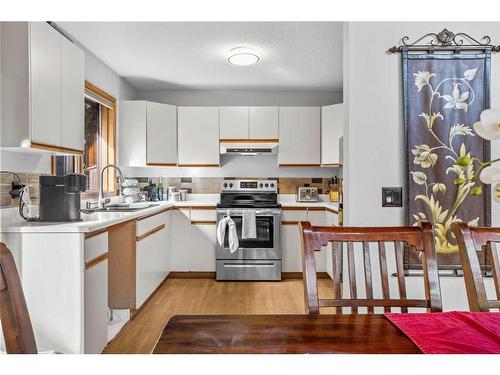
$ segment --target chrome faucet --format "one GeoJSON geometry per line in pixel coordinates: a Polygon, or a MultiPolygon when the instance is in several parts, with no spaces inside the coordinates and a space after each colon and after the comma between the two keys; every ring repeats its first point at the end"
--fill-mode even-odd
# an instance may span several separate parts
{"type": "Polygon", "coordinates": [[[121,197],[122,191],[122,185],[125,180],[124,181],[123,175],[121,170],[117,165],[113,164],[108,164],[101,169],[100,176],[100,184],[99,193],[98,204],[100,208],[104,208],[106,202],[104,198],[103,188],[104,172],[106,169],[111,167],[115,169],[118,173],[118,175],[120,183],[120,190],[119,194],[121,197]]]}

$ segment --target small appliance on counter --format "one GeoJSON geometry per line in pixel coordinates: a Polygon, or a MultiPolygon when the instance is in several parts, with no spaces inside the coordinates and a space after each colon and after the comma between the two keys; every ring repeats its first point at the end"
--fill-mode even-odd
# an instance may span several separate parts
{"type": "Polygon", "coordinates": [[[86,191],[86,176],[82,174],[70,174],[63,176],[40,176],[39,181],[39,221],[44,222],[72,222],[81,220],[80,205],[80,193],[86,191]]]}
{"type": "Polygon", "coordinates": [[[145,185],[142,190],[147,193],[147,195],[146,199],[149,201],[157,201],[158,199],[156,184],[153,184],[150,180],[149,183],[146,187],[145,185]]]}
{"type": "Polygon", "coordinates": [[[307,187],[303,186],[305,187],[299,187],[297,188],[296,199],[297,202],[317,202],[319,199],[318,192],[318,188],[314,187],[307,187]]]}

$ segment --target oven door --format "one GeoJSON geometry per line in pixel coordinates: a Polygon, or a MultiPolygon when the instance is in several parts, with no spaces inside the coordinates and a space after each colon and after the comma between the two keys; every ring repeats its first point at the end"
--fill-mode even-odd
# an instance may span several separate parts
{"type": "Polygon", "coordinates": [[[216,259],[281,259],[281,240],[280,236],[281,216],[281,210],[277,209],[253,209],[256,213],[256,238],[250,239],[241,239],[242,227],[242,217],[243,211],[240,209],[219,209],[217,216],[217,223],[227,215],[228,211],[231,218],[235,223],[239,244],[238,250],[233,253],[230,252],[228,242],[228,229],[227,227],[223,247],[217,243],[216,248],[216,259]]]}

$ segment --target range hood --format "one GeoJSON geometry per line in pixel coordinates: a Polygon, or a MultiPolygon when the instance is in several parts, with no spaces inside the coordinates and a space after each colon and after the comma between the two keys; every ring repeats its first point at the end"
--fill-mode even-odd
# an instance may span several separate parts
{"type": "Polygon", "coordinates": [[[269,155],[277,155],[278,149],[278,143],[276,142],[269,143],[246,141],[248,142],[225,142],[220,144],[220,155],[239,155],[246,156],[269,155]]]}

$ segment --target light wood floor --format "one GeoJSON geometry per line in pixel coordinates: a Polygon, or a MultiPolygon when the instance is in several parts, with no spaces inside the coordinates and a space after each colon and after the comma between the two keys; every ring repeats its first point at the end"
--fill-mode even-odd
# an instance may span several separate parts
{"type": "MultiPolygon", "coordinates": [[[[173,315],[186,314],[279,314],[305,314],[302,279],[290,279],[279,282],[218,282],[212,279],[169,278],[132,321],[128,322],[118,335],[107,346],[104,353],[150,353],[154,347],[166,323],[173,315]]],[[[320,297],[325,298],[332,298],[331,279],[318,279],[318,285],[320,297]]]]}

